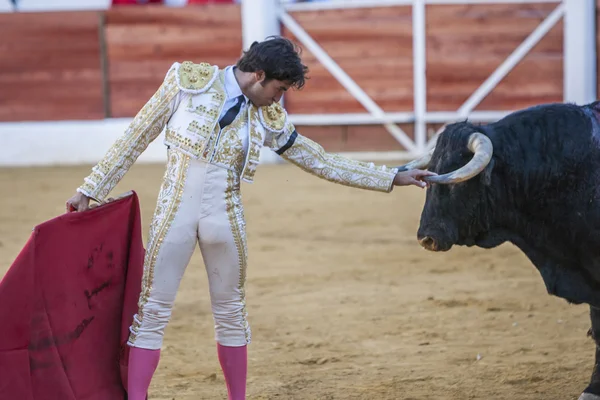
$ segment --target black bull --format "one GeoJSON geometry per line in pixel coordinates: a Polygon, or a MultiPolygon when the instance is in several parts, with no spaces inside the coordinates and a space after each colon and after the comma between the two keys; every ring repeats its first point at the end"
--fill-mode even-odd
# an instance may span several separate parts
{"type": "Polygon", "coordinates": [[[583,106],[568,104],[552,104],[537,106],[513,113],[494,123],[480,126],[465,122],[448,125],[440,135],[433,153],[400,168],[426,168],[440,175],[427,179],[430,183],[421,217],[418,238],[422,246],[433,251],[448,251],[453,245],[476,246],[489,249],[508,241],[517,246],[538,269],[549,293],[575,304],[586,304],[590,306],[591,326],[590,333],[596,343],[595,365],[590,383],[580,398],[600,400],[600,118],[600,101],[583,106]]]}

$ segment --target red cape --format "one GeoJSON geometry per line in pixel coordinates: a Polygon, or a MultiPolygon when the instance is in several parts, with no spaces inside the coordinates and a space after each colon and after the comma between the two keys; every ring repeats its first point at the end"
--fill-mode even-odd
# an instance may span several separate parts
{"type": "Polygon", "coordinates": [[[23,400],[115,400],[126,399],[126,379],[128,348],[126,344],[129,326],[136,311],[143,269],[144,250],[142,241],[139,203],[136,193],[86,212],[65,214],[35,227],[28,241],[0,283],[0,399],[23,400]]]}

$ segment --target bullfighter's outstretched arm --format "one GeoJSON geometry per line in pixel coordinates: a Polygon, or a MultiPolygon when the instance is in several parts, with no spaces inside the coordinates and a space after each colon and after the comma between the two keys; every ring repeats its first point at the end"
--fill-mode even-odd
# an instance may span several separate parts
{"type": "Polygon", "coordinates": [[[284,159],[294,164],[304,170],[320,178],[340,184],[357,188],[385,192],[390,192],[393,188],[393,182],[398,169],[382,166],[377,166],[372,163],[367,163],[350,159],[336,154],[327,153],[322,146],[297,132],[292,125],[288,124],[284,133],[274,136],[270,147],[284,159]]]}
{"type": "Polygon", "coordinates": [[[292,123],[286,121],[283,129],[279,132],[273,133],[267,141],[268,146],[283,158],[304,170],[322,179],[351,187],[388,193],[392,191],[395,185],[414,185],[422,187],[427,185],[419,178],[434,174],[427,171],[414,170],[399,173],[397,168],[392,168],[382,165],[358,161],[339,155],[326,152],[321,145],[298,133],[292,123]]]}

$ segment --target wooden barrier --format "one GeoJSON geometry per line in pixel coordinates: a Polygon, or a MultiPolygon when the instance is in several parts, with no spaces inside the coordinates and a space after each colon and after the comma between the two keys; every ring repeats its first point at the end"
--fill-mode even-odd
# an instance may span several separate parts
{"type": "Polygon", "coordinates": [[[53,12],[47,13],[0,14],[0,121],[23,121],[78,119],[98,119],[104,117],[99,33],[99,12],[53,12]]]}
{"type": "MultiPolygon", "coordinates": [[[[412,110],[413,106],[412,67],[412,24],[411,7],[361,9],[330,10],[315,12],[300,12],[291,14],[297,21],[330,55],[366,92],[370,97],[386,111],[412,110]]],[[[366,112],[363,106],[339,84],[308,50],[303,49],[303,59],[310,69],[310,79],[303,91],[293,92],[285,99],[290,112],[307,114],[320,113],[366,112]]],[[[285,28],[282,35],[295,39],[285,28]]]]}
{"type": "MultiPolygon", "coordinates": [[[[428,7],[427,28],[427,48],[428,110],[433,111],[457,110],[467,99],[491,74],[555,8],[556,4],[491,5],[442,6],[428,7]]],[[[560,102],[563,97],[563,27],[561,21],[548,33],[478,106],[475,110],[514,110],[541,103],[560,102]]]]}
{"type": "MultiPolygon", "coordinates": [[[[427,111],[456,111],[522,41],[556,8],[556,4],[526,4],[490,5],[429,5],[426,9],[427,111]]],[[[365,91],[385,112],[413,111],[412,7],[405,6],[385,8],[334,10],[315,12],[299,12],[291,14],[298,22],[365,91]]],[[[511,110],[548,102],[562,101],[563,83],[563,27],[560,21],[475,109],[480,110],[511,110]]],[[[286,106],[291,113],[362,113],[367,112],[307,50],[303,49],[304,59],[311,69],[311,78],[304,90],[290,93],[286,98],[286,106]]],[[[402,150],[400,146],[381,125],[367,126],[331,126],[326,129],[302,127],[308,136],[327,144],[332,151],[355,151],[402,150]]],[[[413,137],[412,125],[403,123],[402,127],[409,137],[413,137]]],[[[432,133],[441,125],[432,123],[427,129],[432,133]]],[[[295,38],[285,29],[283,35],[295,38]]]]}
{"type": "MultiPolygon", "coordinates": [[[[471,94],[535,28],[555,8],[555,4],[519,4],[501,5],[427,6],[427,37],[427,99],[428,111],[456,111],[471,94]]],[[[411,111],[413,107],[413,79],[411,6],[386,8],[335,10],[296,13],[292,15],[299,23],[366,92],[378,104],[386,111],[411,111]]],[[[509,110],[545,102],[562,101],[563,82],[562,49],[562,23],[559,23],[494,90],[476,109],[509,110]]],[[[318,63],[312,54],[304,49],[304,58],[311,68],[311,80],[304,91],[290,94],[287,104],[293,113],[365,112],[364,108],[318,63]]],[[[293,35],[286,31],[285,35],[293,39],[293,35]]]]}
{"type": "Polygon", "coordinates": [[[132,7],[117,7],[106,12],[105,33],[107,50],[109,86],[111,102],[110,115],[114,117],[129,117],[135,115],[158,88],[170,66],[176,61],[208,62],[222,66],[235,62],[240,55],[242,48],[241,17],[239,5],[217,4],[182,8],[168,8],[156,6],[132,7]]]}
{"type": "MultiPolygon", "coordinates": [[[[0,14],[0,121],[27,120],[98,119],[106,117],[132,117],[157,89],[170,65],[176,61],[204,61],[222,66],[236,62],[242,50],[240,5],[213,4],[183,8],[170,8],[157,6],[121,7],[102,12],[0,14]]],[[[488,5],[431,5],[426,8],[427,111],[455,111],[557,5],[553,4],[492,4],[488,5]]],[[[413,110],[412,14],[410,6],[291,13],[298,22],[367,93],[383,110],[391,112],[413,110]]],[[[563,27],[560,21],[508,76],[477,106],[475,110],[510,110],[547,102],[562,101],[563,83],[563,27]]],[[[302,91],[293,91],[286,96],[286,107],[289,113],[361,113],[366,111],[308,51],[303,50],[303,59],[310,68],[310,78],[302,91]]],[[[400,145],[379,125],[366,126],[300,127],[301,131],[325,144],[328,149],[339,151],[400,149],[400,145]]],[[[412,137],[412,125],[406,124],[401,127],[412,137]]],[[[284,28],[283,35],[295,38],[284,28]]]]}

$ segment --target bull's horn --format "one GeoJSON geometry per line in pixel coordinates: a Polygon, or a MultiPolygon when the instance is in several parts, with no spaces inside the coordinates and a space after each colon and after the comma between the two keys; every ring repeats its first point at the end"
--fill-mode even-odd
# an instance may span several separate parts
{"type": "Polygon", "coordinates": [[[397,167],[398,171],[398,172],[402,172],[415,169],[425,169],[428,165],[431,159],[433,152],[436,149],[432,149],[432,150],[423,156],[419,158],[401,166],[397,167]]]}
{"type": "Polygon", "coordinates": [[[465,181],[475,176],[485,169],[485,168],[489,163],[493,154],[493,146],[489,138],[481,133],[477,132],[470,135],[467,146],[474,155],[470,161],[464,166],[452,172],[446,174],[434,176],[429,176],[424,178],[427,182],[445,184],[457,183],[465,181]]]}

